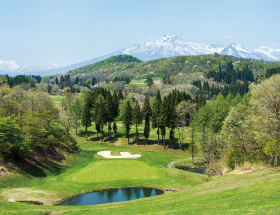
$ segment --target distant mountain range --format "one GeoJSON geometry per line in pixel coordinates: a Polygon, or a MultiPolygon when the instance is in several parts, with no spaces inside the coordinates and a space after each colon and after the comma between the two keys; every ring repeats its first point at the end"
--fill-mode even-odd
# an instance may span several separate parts
{"type": "Polygon", "coordinates": [[[237,43],[231,44],[227,46],[217,44],[213,43],[209,45],[200,44],[182,41],[179,37],[172,35],[166,35],[153,42],[145,42],[137,43],[109,54],[83,62],[64,67],[60,67],[56,64],[49,66],[30,66],[32,67],[18,65],[16,61],[0,61],[0,73],[12,75],[25,74],[35,74],[43,76],[48,75],[64,73],[77,68],[103,60],[112,56],[126,54],[131,55],[145,61],[176,56],[187,55],[199,55],[212,54],[216,53],[226,55],[231,55],[237,57],[256,59],[262,59],[266,61],[280,61],[280,49],[275,49],[263,46],[255,50],[251,50],[242,46],[241,44],[237,43]]]}

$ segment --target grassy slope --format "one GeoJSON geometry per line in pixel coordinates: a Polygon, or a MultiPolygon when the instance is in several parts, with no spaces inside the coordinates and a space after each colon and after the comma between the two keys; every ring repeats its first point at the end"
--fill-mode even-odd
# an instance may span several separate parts
{"type": "MultiPolygon", "coordinates": [[[[280,169],[263,170],[243,175],[226,175],[207,182],[205,178],[182,170],[165,168],[167,164],[173,161],[191,157],[188,152],[179,150],[163,150],[161,146],[157,146],[157,136],[155,130],[151,130],[151,138],[150,145],[144,145],[145,141],[141,137],[140,145],[136,146],[133,134],[131,139],[132,145],[127,146],[127,140],[120,135],[111,139],[105,138],[106,143],[101,146],[92,126],[89,130],[90,136],[88,142],[84,142],[84,134],[76,138],[84,151],[76,156],[69,156],[64,163],[46,165],[16,173],[0,178],[0,214],[41,214],[48,211],[54,211],[64,214],[180,214],[186,213],[191,214],[263,214],[267,213],[276,214],[280,211],[279,200],[280,180],[280,169]],[[96,190],[119,187],[150,187],[162,189],[176,189],[178,192],[167,192],[160,196],[153,197],[124,202],[90,206],[49,206],[65,199],[80,194],[96,190]],[[92,174],[92,179],[85,182],[72,180],[83,172],[99,164],[105,166],[112,161],[95,154],[102,150],[111,150],[115,155],[122,151],[127,151],[132,154],[137,153],[142,154],[140,159],[115,160],[122,162],[114,168],[122,169],[129,168],[121,164],[125,162],[135,166],[144,167],[142,171],[138,171],[140,175],[136,178],[126,178],[127,174],[119,175],[122,179],[115,177],[107,167],[102,180],[97,180],[96,174],[92,174]],[[45,206],[38,206],[19,203],[7,203],[8,198],[14,198],[18,200],[35,200],[45,202],[45,206]],[[152,168],[156,173],[145,178],[142,173],[152,168]]],[[[124,133],[120,123],[118,133],[124,133]]],[[[190,137],[186,137],[187,142],[190,137]]],[[[134,133],[134,127],[131,132],[134,133]]]]}
{"type": "Polygon", "coordinates": [[[60,103],[63,98],[63,96],[61,95],[49,95],[54,104],[55,105],[61,104],[60,103]]]}

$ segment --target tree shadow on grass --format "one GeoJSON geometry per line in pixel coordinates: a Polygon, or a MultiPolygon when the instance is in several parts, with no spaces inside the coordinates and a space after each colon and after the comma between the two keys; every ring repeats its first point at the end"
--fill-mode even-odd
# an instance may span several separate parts
{"type": "MultiPolygon", "coordinates": [[[[86,137],[86,132],[84,131],[82,131],[78,133],[77,136],[82,137],[86,137]]],[[[96,132],[90,131],[88,131],[87,134],[88,137],[95,135],[96,135],[96,132]]]]}
{"type": "Polygon", "coordinates": [[[60,174],[67,169],[67,166],[62,165],[56,162],[60,162],[66,159],[64,155],[58,151],[49,149],[44,150],[43,148],[40,152],[33,152],[31,156],[24,160],[20,160],[17,165],[21,171],[23,173],[30,176],[41,178],[47,177],[47,173],[52,175],[56,175],[60,174]]]}
{"type": "MultiPolygon", "coordinates": [[[[147,143],[146,139],[141,138],[141,140],[139,137],[138,141],[138,145],[153,145],[158,144],[158,141],[156,140],[149,140],[148,138],[148,144],[145,143],[147,143]]],[[[134,141],[130,142],[129,146],[130,145],[134,145],[133,144],[137,145],[137,141],[135,138],[134,141]]]]}

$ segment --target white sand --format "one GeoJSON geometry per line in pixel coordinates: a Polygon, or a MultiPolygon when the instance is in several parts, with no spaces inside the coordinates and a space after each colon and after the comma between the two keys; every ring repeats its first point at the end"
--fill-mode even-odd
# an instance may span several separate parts
{"type": "Polygon", "coordinates": [[[128,152],[120,152],[121,155],[119,156],[115,156],[111,155],[111,151],[101,151],[96,154],[103,156],[105,158],[137,158],[142,156],[140,154],[136,154],[132,155],[128,152]]]}

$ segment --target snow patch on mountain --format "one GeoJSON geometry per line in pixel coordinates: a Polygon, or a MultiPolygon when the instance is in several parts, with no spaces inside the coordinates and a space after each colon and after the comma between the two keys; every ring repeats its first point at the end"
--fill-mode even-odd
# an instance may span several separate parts
{"type": "Polygon", "coordinates": [[[256,59],[262,59],[266,61],[280,61],[280,49],[274,49],[263,46],[255,50],[251,50],[242,46],[240,43],[234,43],[227,46],[214,43],[209,45],[187,42],[184,41],[177,36],[173,35],[165,35],[154,42],[143,42],[134,44],[103,56],[86,61],[64,67],[61,67],[57,64],[46,66],[21,66],[15,61],[0,61],[0,73],[13,75],[22,74],[39,74],[43,76],[46,75],[64,73],[74,69],[106,59],[112,56],[126,54],[131,55],[145,61],[163,58],[186,55],[201,55],[219,53],[217,54],[231,55],[237,57],[256,59]]]}
{"type": "Polygon", "coordinates": [[[275,49],[263,46],[262,46],[259,48],[254,50],[254,52],[259,54],[262,55],[268,56],[269,58],[274,60],[276,61],[280,61],[280,49],[275,49]]]}
{"type": "Polygon", "coordinates": [[[184,55],[192,55],[211,54],[216,52],[219,53],[223,50],[225,46],[217,44],[213,44],[209,45],[199,44],[188,42],[181,40],[178,36],[172,35],[166,35],[153,42],[146,43],[144,42],[133,45],[117,51],[110,54],[127,54],[132,55],[144,61],[170,57],[184,55]]]}
{"type": "Polygon", "coordinates": [[[42,66],[36,65],[30,66],[26,66],[18,64],[18,62],[13,60],[3,61],[5,60],[0,60],[0,73],[12,75],[31,74],[36,74],[37,72],[46,71],[59,68],[61,67],[59,64],[55,63],[51,65],[46,65],[42,66]]]}

